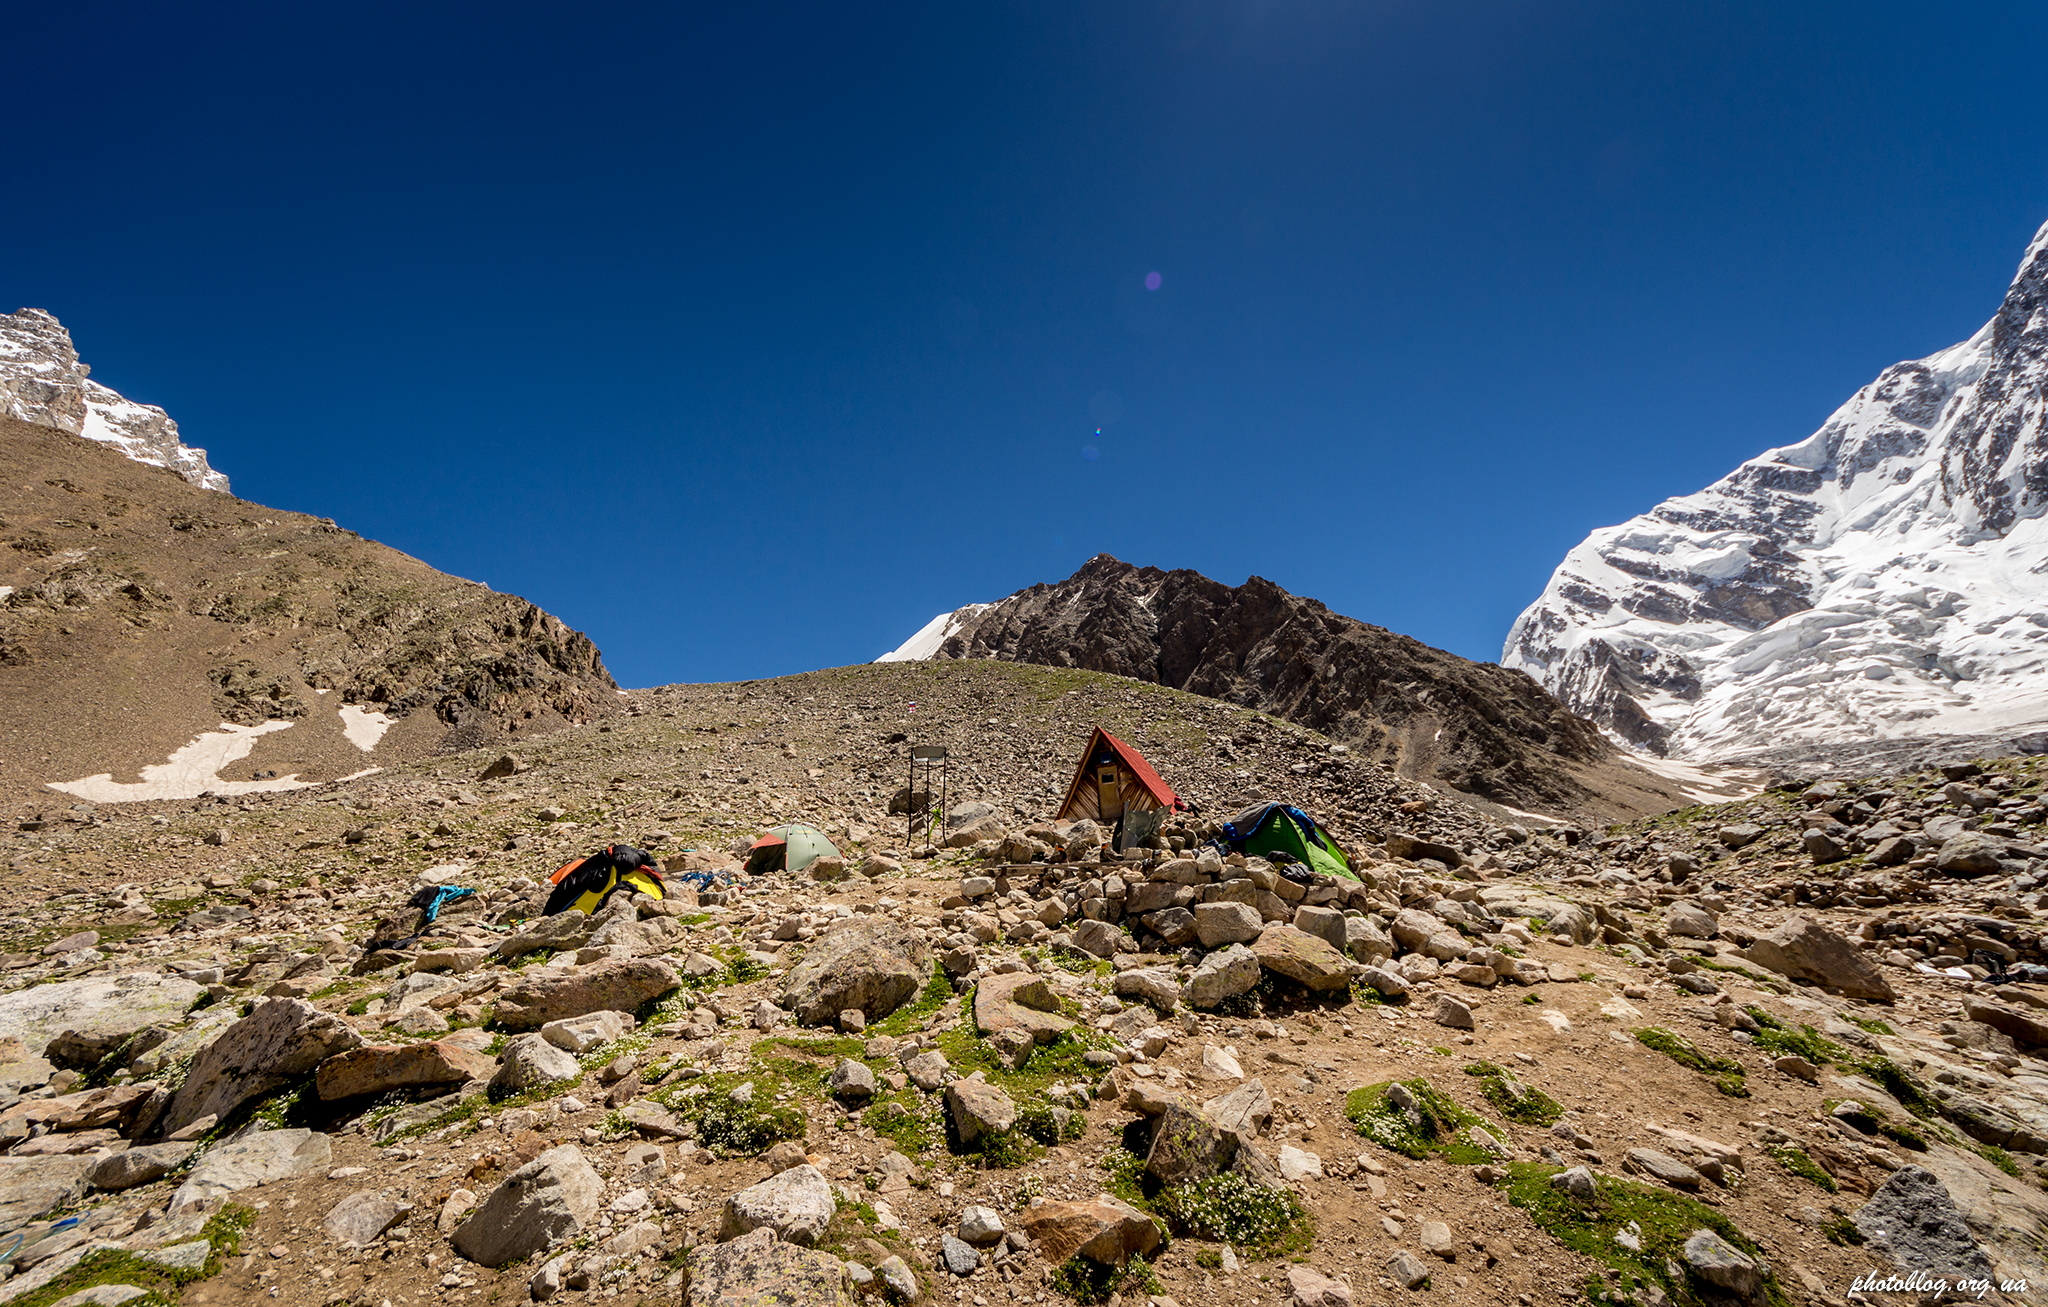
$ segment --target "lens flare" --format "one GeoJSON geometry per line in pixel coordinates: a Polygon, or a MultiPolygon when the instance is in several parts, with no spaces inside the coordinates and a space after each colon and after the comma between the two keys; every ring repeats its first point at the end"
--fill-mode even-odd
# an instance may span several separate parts
{"type": "Polygon", "coordinates": [[[1161,274],[1155,270],[1145,275],[1144,284],[1148,291],[1156,291],[1161,288],[1162,280],[1161,274]]]}
{"type": "Polygon", "coordinates": [[[1096,461],[1099,456],[1099,451],[1097,447],[1093,445],[1082,446],[1081,453],[1082,458],[1086,461],[1096,461]]]}

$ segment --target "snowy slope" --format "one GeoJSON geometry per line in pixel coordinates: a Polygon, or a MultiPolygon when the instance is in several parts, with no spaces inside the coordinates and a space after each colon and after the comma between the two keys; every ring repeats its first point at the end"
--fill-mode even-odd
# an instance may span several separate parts
{"type": "Polygon", "coordinates": [[[922,627],[898,648],[873,660],[877,663],[927,660],[935,656],[946,640],[961,630],[973,617],[991,606],[987,604],[969,604],[959,609],[939,614],[922,627]]]}
{"type": "Polygon", "coordinates": [[[2035,236],[1995,317],[1971,339],[1926,359],[1894,365],[1849,400],[1813,436],[1758,456],[1702,491],[1666,501],[1642,516],[1595,532],[1570,552],[1509,634],[1501,662],[1530,673],[1566,703],[1625,742],[1653,753],[1704,758],[1790,743],[2001,731],[2048,720],[2048,259],[2048,225],[2035,236]]]}
{"type": "Polygon", "coordinates": [[[209,467],[204,450],[183,445],[175,422],[160,408],[135,403],[89,378],[89,368],[81,364],[68,332],[55,317],[40,309],[24,308],[13,314],[0,314],[0,416],[54,428],[115,446],[130,459],[171,469],[194,485],[226,493],[229,479],[209,467]]]}

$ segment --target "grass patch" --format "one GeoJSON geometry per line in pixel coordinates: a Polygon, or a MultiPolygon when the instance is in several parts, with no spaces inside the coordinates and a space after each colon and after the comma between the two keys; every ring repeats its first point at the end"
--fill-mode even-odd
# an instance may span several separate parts
{"type": "Polygon", "coordinates": [[[1753,1037],[1753,1045],[1773,1054],[1801,1056],[1815,1065],[1846,1064],[1850,1059],[1846,1050],[1840,1045],[1820,1035],[1813,1026],[1802,1024],[1796,1032],[1764,1009],[1747,1004],[1743,1009],[1762,1029],[1753,1037]]]}
{"type": "Polygon", "coordinates": [[[1942,1115],[1938,1105],[1916,1080],[1888,1058],[1872,1057],[1855,1064],[1854,1069],[1868,1076],[1912,1115],[1923,1120],[1934,1120],[1942,1115]]]}
{"type": "Polygon", "coordinates": [[[1862,1246],[1866,1239],[1860,1230],[1848,1216],[1838,1215],[1824,1223],[1821,1227],[1822,1232],[1831,1242],[1841,1246],[1862,1246]]]}
{"type": "Polygon", "coordinates": [[[1470,1128],[1485,1126],[1483,1119],[1465,1110],[1423,1078],[1400,1082],[1383,1082],[1353,1090],[1346,1096],[1344,1112],[1362,1136],[1413,1159],[1424,1160],[1434,1157],[1458,1165],[1478,1165],[1494,1160],[1494,1153],[1467,1137],[1470,1128]]]}
{"type": "Polygon", "coordinates": [[[178,1303],[182,1286],[217,1275],[227,1259],[240,1253],[242,1242],[255,1220],[254,1210],[235,1203],[224,1208],[205,1222],[200,1235],[211,1245],[205,1265],[196,1269],[173,1269],[143,1260],[135,1254],[121,1250],[104,1250],[89,1255],[47,1285],[12,1300],[13,1307],[46,1307],[81,1291],[103,1285],[131,1285],[145,1291],[146,1297],[134,1300],[139,1307],[178,1303]]]}
{"type": "Polygon", "coordinates": [[[1740,1098],[1748,1097],[1744,1066],[1733,1058],[1708,1054],[1687,1038],[1662,1027],[1643,1027],[1632,1032],[1640,1043],[1681,1065],[1713,1078],[1717,1090],[1726,1096],[1740,1098]]]}
{"type": "Polygon", "coordinates": [[[1893,1036],[1897,1032],[1885,1022],[1879,1019],[1866,1019],[1842,1013],[1843,1019],[1873,1035],[1893,1036]]]}
{"type": "Polygon", "coordinates": [[[786,1101],[799,1091],[777,1069],[763,1065],[746,1074],[720,1073],[692,1080],[654,1094],[652,1099],[679,1117],[696,1123],[698,1143],[724,1157],[755,1155],[784,1140],[804,1138],[807,1128],[806,1113],[786,1101]]]}
{"type": "Polygon", "coordinates": [[[1980,1143],[1971,1143],[1968,1147],[2007,1175],[2016,1179],[2022,1176],[2021,1168],[2012,1156],[2004,1150],[1993,1145],[1980,1143]]]}
{"type": "MultiPolygon", "coordinates": [[[[1684,1269],[1683,1245],[1695,1230],[1710,1229],[1749,1256],[1761,1258],[1756,1246],[1720,1213],[1696,1200],[1669,1191],[1599,1174],[1595,1176],[1596,1195],[1589,1206],[1548,1183],[1559,1167],[1515,1161],[1507,1165],[1509,1202],[1528,1213],[1533,1222],[1564,1246],[1611,1269],[1618,1277],[1606,1290],[1609,1303],[1647,1300],[1653,1287],[1681,1307],[1694,1307],[1719,1298],[1684,1269]],[[1616,1240],[1623,1234],[1637,1245],[1636,1249],[1616,1240]]],[[[1765,1278],[1765,1295],[1771,1307],[1789,1307],[1789,1301],[1773,1276],[1765,1278]]]]}
{"type": "Polygon", "coordinates": [[[1833,1177],[1811,1159],[1802,1148],[1792,1145],[1770,1145],[1764,1150],[1785,1169],[1829,1193],[1837,1193],[1839,1188],[1833,1177]]]}
{"type": "Polygon", "coordinates": [[[1126,1300],[1141,1300],[1163,1289],[1148,1262],[1141,1258],[1132,1258],[1121,1267],[1113,1267],[1077,1256],[1055,1268],[1049,1278],[1049,1287],[1056,1293],[1086,1307],[1109,1302],[1112,1297],[1122,1297],[1126,1300]]]}
{"type": "Polygon", "coordinates": [[[1314,1224],[1311,1214],[1290,1191],[1268,1189],[1236,1173],[1222,1173],[1188,1184],[1162,1189],[1153,1200],[1153,1209],[1168,1220],[1176,1233],[1229,1244],[1255,1258],[1304,1252],[1313,1244],[1314,1224]]]}
{"type": "Polygon", "coordinates": [[[1526,1085],[1503,1067],[1483,1061],[1465,1066],[1465,1074],[1480,1078],[1483,1093],[1491,1104],[1506,1118],[1521,1124],[1535,1126],[1550,1126],[1564,1113],[1562,1106],[1541,1091],[1526,1085]]]}
{"type": "Polygon", "coordinates": [[[904,1156],[914,1158],[943,1144],[947,1136],[947,1123],[936,1099],[930,1099],[911,1088],[871,1102],[861,1113],[861,1122],[880,1137],[888,1139],[904,1156]]]}
{"type": "Polygon", "coordinates": [[[922,1027],[926,1020],[954,998],[953,987],[942,966],[934,962],[931,976],[915,999],[869,1027],[868,1034],[900,1037],[922,1027]]]}
{"type": "Polygon", "coordinates": [[[987,1043],[974,1034],[971,1023],[965,1021],[937,1035],[936,1046],[957,1074],[968,1077],[978,1071],[1021,1104],[1043,1096],[1059,1081],[1094,1087],[1111,1068],[1091,1066],[1084,1059],[1089,1051],[1113,1049],[1113,1036],[1078,1024],[1050,1043],[1034,1045],[1022,1065],[1014,1069],[1003,1063],[987,1043]]]}

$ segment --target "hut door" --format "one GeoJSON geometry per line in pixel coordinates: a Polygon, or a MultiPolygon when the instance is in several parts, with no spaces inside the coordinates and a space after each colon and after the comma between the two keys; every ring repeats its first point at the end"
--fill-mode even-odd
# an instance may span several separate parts
{"type": "Polygon", "coordinates": [[[1113,822],[1122,814],[1124,805],[1122,796],[1119,769],[1113,765],[1106,765],[1098,768],[1099,804],[1101,819],[1107,822],[1113,822]]]}

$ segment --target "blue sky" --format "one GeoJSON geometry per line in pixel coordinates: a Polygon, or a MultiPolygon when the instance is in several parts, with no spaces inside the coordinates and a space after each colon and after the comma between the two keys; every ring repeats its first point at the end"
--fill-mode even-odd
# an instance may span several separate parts
{"type": "Polygon", "coordinates": [[[454,573],[530,597],[595,637],[624,685],[771,675],[874,658],[941,610],[1066,576],[1096,551],[1239,582],[1255,572],[1350,615],[1486,660],[1565,551],[1588,531],[1700,487],[1766,447],[1799,439],[1884,365],[1955,343],[1985,321],[2048,205],[2043,6],[1986,3],[1953,22],[1923,4],[1295,3],[1213,4],[46,6],[10,17],[11,194],[0,216],[0,302],[56,312],[104,383],[168,410],[250,500],[325,515],[454,573]]]}

